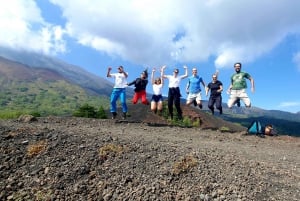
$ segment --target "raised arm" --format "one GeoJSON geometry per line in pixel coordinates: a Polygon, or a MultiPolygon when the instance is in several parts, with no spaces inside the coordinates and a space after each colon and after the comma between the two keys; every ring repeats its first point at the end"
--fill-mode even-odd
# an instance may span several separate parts
{"type": "Polygon", "coordinates": [[[163,66],[162,66],[160,71],[161,81],[162,86],[164,83],[163,73],[162,69],[166,67],[166,65],[165,65],[163,66]]]}
{"type": "Polygon", "coordinates": [[[189,77],[188,76],[188,68],[185,64],[183,68],[185,69],[185,73],[182,77],[182,79],[185,78],[189,77]]]}
{"type": "Polygon", "coordinates": [[[155,82],[154,74],[156,70],[154,67],[152,70],[151,77],[151,81],[152,85],[156,83],[155,82]]]}
{"type": "Polygon", "coordinates": [[[110,73],[112,69],[111,67],[108,67],[107,73],[107,77],[111,77],[111,74],[110,73]]]}
{"type": "Polygon", "coordinates": [[[164,74],[164,71],[166,67],[166,65],[164,65],[161,69],[161,75],[162,79],[167,78],[164,74]]]}

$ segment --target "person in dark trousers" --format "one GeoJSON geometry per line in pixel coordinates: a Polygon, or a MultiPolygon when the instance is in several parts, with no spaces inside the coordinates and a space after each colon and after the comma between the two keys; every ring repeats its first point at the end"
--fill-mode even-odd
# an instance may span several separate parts
{"type": "Polygon", "coordinates": [[[147,100],[146,91],[146,87],[148,83],[148,73],[146,68],[141,74],[140,78],[136,78],[135,80],[130,83],[128,83],[128,86],[134,85],[135,87],[134,91],[135,91],[132,101],[133,104],[136,104],[140,98],[142,102],[142,103],[146,105],[149,105],[149,101],[147,100]]]}
{"type": "Polygon", "coordinates": [[[216,107],[219,111],[221,115],[223,113],[222,106],[222,95],[221,95],[223,90],[223,86],[222,82],[217,79],[218,72],[212,75],[212,81],[207,85],[206,90],[206,95],[207,97],[210,90],[210,95],[208,103],[208,107],[211,111],[213,115],[214,113],[214,105],[216,105],[216,107]]]}
{"type": "Polygon", "coordinates": [[[128,75],[124,70],[123,66],[119,66],[118,68],[118,72],[116,73],[111,73],[112,68],[108,66],[107,77],[110,77],[115,78],[115,82],[114,86],[110,99],[110,111],[112,114],[112,119],[115,119],[117,115],[117,113],[116,102],[119,97],[122,105],[122,112],[123,110],[122,118],[124,119],[126,118],[127,108],[126,99],[126,95],[127,79],[128,75]]]}
{"type": "Polygon", "coordinates": [[[182,118],[182,111],[180,105],[180,96],[181,98],[180,88],[179,88],[181,80],[188,77],[188,70],[187,66],[184,66],[185,72],[185,74],[180,76],[178,75],[179,73],[179,69],[174,69],[173,74],[174,75],[164,75],[164,71],[166,66],[165,65],[162,69],[162,76],[164,79],[168,79],[169,80],[168,103],[168,108],[171,119],[173,119],[173,103],[175,106],[177,111],[178,119],[181,120],[182,118]]]}

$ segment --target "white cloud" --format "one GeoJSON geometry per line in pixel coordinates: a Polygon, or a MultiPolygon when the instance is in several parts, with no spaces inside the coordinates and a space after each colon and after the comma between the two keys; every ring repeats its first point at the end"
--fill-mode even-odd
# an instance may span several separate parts
{"type": "Polygon", "coordinates": [[[33,44],[31,48],[48,52],[62,52],[66,51],[63,37],[66,33],[84,46],[88,46],[111,55],[116,55],[134,63],[149,65],[170,63],[175,61],[184,62],[195,62],[204,61],[211,57],[215,57],[215,64],[217,68],[230,67],[237,61],[250,62],[268,52],[284,39],[289,34],[300,34],[300,13],[298,9],[300,5],[300,1],[291,0],[275,1],[246,0],[242,1],[230,0],[193,0],[186,1],[178,0],[116,0],[112,1],[108,0],[95,1],[91,0],[49,0],[60,8],[68,24],[62,25],[51,25],[44,22],[34,1],[24,0],[7,1],[9,9],[0,8],[0,27],[2,31],[5,27],[5,33],[0,33],[0,42],[9,46],[17,45],[26,47],[29,40],[33,44]],[[40,28],[34,30],[34,24],[38,24],[40,28]],[[8,23],[11,17],[14,23],[8,23]],[[12,12],[16,8],[18,12],[12,12]]]}
{"type": "Polygon", "coordinates": [[[279,104],[279,107],[287,107],[296,106],[300,106],[300,102],[283,102],[279,104]]]}
{"type": "Polygon", "coordinates": [[[5,1],[5,3],[1,4],[0,11],[0,42],[1,46],[13,48],[23,49],[32,51],[41,52],[47,54],[54,54],[58,52],[65,52],[64,42],[62,38],[62,33],[64,32],[59,25],[52,25],[44,21],[41,15],[40,10],[36,5],[35,1],[29,0],[11,0],[9,1],[5,1]]]}

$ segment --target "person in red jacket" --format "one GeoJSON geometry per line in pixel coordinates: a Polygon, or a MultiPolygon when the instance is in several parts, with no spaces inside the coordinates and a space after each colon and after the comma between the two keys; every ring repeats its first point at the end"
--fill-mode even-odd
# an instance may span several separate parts
{"type": "Polygon", "coordinates": [[[146,87],[148,83],[148,74],[147,69],[142,72],[140,77],[135,79],[135,80],[129,83],[128,82],[128,86],[134,85],[135,87],[134,91],[135,91],[132,101],[133,104],[136,104],[140,98],[141,100],[141,102],[146,105],[149,105],[149,101],[147,100],[146,93],[146,87]]]}

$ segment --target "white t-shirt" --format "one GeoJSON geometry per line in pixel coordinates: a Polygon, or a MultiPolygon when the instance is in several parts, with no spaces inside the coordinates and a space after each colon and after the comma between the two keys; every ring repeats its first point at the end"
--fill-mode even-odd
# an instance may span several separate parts
{"type": "Polygon", "coordinates": [[[185,76],[184,75],[175,77],[172,75],[165,75],[165,77],[169,79],[169,83],[168,87],[170,88],[174,88],[179,87],[180,83],[180,81],[183,79],[181,78],[185,76]]]}
{"type": "Polygon", "coordinates": [[[163,84],[158,84],[160,85],[157,84],[153,84],[153,94],[156,95],[161,95],[162,93],[163,84]]]}
{"type": "Polygon", "coordinates": [[[127,86],[127,80],[124,74],[125,73],[114,73],[110,74],[112,78],[113,76],[115,79],[114,89],[115,88],[126,88],[127,86]]]}

